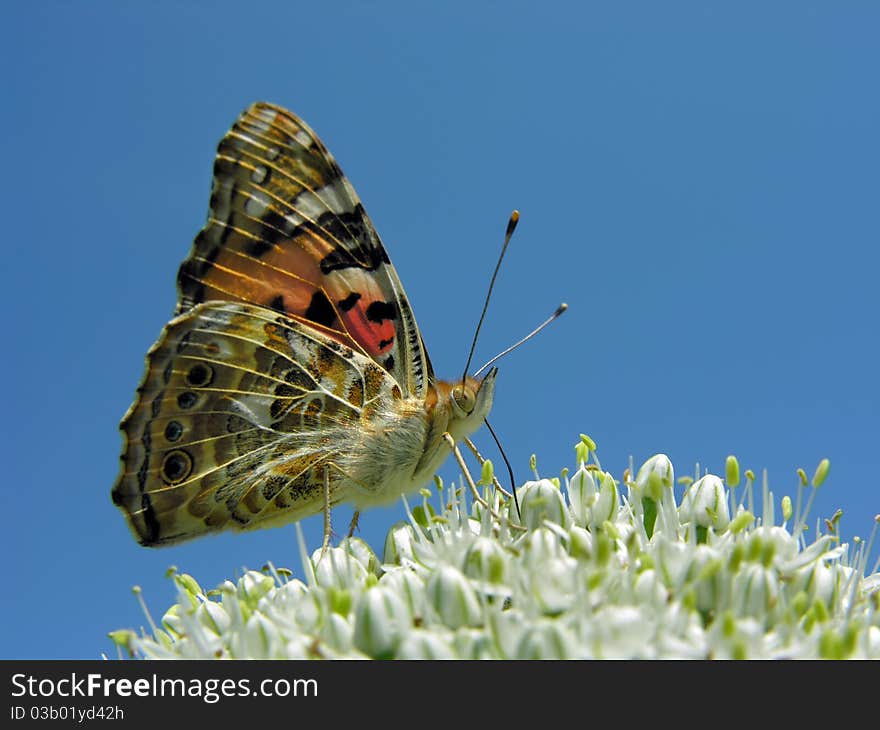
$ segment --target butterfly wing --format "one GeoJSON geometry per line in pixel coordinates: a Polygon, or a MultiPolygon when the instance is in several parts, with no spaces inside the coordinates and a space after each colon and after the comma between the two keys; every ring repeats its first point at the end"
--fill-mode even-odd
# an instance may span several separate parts
{"type": "MultiPolygon", "coordinates": [[[[358,421],[401,396],[394,380],[369,357],[319,331],[265,308],[230,302],[198,304],[169,323],[147,357],[147,369],[136,399],[121,423],[125,442],[121,472],[112,490],[113,502],[124,510],[136,538],[144,545],[161,545],[228,528],[245,529],[296,520],[320,511],[324,506],[323,473],[356,436],[358,421]]],[[[334,474],[331,504],[347,498],[336,489],[342,481],[334,474]]]]}
{"type": "Polygon", "coordinates": [[[332,156],[309,127],[291,112],[260,102],[247,109],[220,142],[216,158],[208,223],[197,236],[190,255],[180,268],[178,314],[210,299],[236,301],[266,306],[301,322],[317,325],[328,335],[373,359],[392,375],[406,395],[424,396],[434,377],[416,322],[398,277],[358,197],[332,156]]]}

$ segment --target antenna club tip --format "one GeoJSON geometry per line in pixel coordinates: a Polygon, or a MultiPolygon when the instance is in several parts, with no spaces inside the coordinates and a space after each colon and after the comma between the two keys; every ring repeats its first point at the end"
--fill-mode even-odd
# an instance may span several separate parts
{"type": "Polygon", "coordinates": [[[565,312],[568,308],[569,305],[564,302],[559,305],[559,306],[556,311],[554,316],[558,316],[565,312]]]}
{"type": "Polygon", "coordinates": [[[514,210],[511,215],[507,226],[506,237],[509,239],[517,225],[519,220],[520,215],[518,210],[514,210]]]}

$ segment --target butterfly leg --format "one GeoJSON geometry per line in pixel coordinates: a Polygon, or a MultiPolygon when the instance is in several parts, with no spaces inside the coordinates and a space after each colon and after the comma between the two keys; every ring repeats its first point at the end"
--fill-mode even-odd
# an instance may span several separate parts
{"type": "Polygon", "coordinates": [[[359,516],[359,511],[356,510],[353,515],[352,519],[350,523],[347,537],[350,538],[353,536],[358,526],[359,516]]]}
{"type": "MultiPolygon", "coordinates": [[[[478,450],[476,446],[470,438],[465,437],[463,440],[475,457],[480,465],[482,467],[486,460],[478,450]]],[[[512,492],[507,490],[502,487],[498,479],[494,474],[492,478],[494,487],[503,494],[506,498],[512,498],[513,496],[512,492]]],[[[515,484],[511,473],[511,483],[512,489],[515,489],[515,484]]]]}
{"type": "Polygon", "coordinates": [[[511,524],[506,518],[502,518],[488,501],[481,496],[478,489],[458,447],[455,442],[453,437],[446,431],[442,436],[451,450],[465,478],[472,496],[473,500],[481,505],[500,523],[505,523],[509,525],[511,529],[526,531],[524,527],[511,524]]]}
{"type": "Polygon", "coordinates": [[[330,505],[330,486],[329,467],[325,467],[323,471],[324,491],[324,505],[323,509],[324,519],[323,539],[320,557],[323,558],[330,544],[331,532],[330,505]]]}

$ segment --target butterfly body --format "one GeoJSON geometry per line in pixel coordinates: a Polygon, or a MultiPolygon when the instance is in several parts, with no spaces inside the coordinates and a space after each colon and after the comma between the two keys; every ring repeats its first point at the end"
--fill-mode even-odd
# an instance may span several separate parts
{"type": "Polygon", "coordinates": [[[392,501],[426,484],[449,453],[443,433],[462,438],[477,429],[491,408],[496,372],[450,384],[435,378],[413,315],[394,268],[350,184],[313,132],[289,111],[257,103],[243,114],[218,146],[208,222],[179,271],[177,313],[147,355],[146,370],[135,400],[120,424],[124,441],[121,472],[112,490],[113,501],[125,512],[135,537],[146,546],[166,545],[224,529],[248,529],[289,523],[346,501],[358,510],[392,501]]]}

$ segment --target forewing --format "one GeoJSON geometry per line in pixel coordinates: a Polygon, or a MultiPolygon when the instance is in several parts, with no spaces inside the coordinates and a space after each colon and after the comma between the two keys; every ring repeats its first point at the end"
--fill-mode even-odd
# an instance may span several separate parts
{"type": "Polygon", "coordinates": [[[332,156],[308,126],[287,110],[260,102],[247,109],[220,142],[216,158],[208,223],[196,237],[190,256],[180,267],[178,314],[203,301],[226,300],[258,304],[323,328],[330,336],[370,357],[394,377],[405,395],[424,396],[433,377],[417,325],[397,275],[359,199],[332,156]]]}
{"type": "MultiPolygon", "coordinates": [[[[198,305],[170,322],[147,356],[147,369],[136,399],[121,423],[124,437],[121,472],[113,488],[113,502],[123,509],[138,540],[145,545],[169,544],[227,528],[243,529],[296,520],[319,511],[324,506],[323,469],[331,469],[332,482],[340,476],[332,473],[333,459],[348,448],[348,440],[357,437],[360,418],[367,419],[383,399],[400,397],[395,383],[375,362],[326,334],[270,310],[241,303],[212,302],[198,305]]],[[[345,497],[334,492],[331,504],[345,497]]]]}

